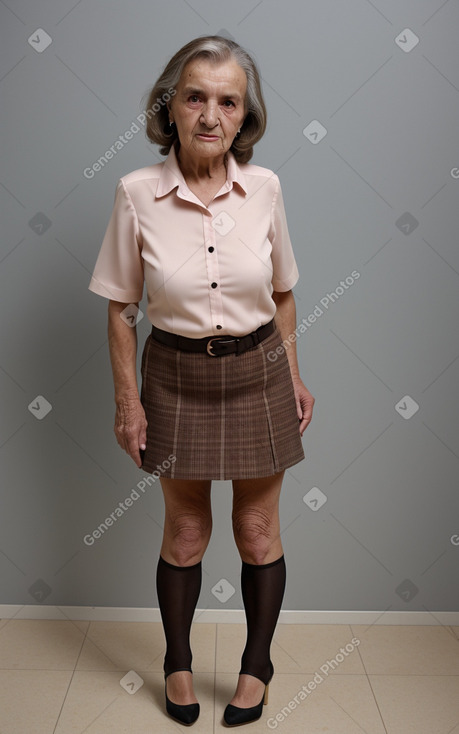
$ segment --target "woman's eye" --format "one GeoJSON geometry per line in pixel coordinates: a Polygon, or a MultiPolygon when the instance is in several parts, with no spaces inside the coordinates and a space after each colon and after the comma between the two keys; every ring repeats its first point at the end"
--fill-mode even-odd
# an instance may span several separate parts
{"type": "Polygon", "coordinates": [[[229,106],[233,106],[234,108],[234,104],[232,100],[226,100],[224,104],[229,106]]]}
{"type": "Polygon", "coordinates": [[[191,95],[189,98],[189,100],[193,103],[197,103],[199,101],[199,97],[196,95],[191,95]]]}

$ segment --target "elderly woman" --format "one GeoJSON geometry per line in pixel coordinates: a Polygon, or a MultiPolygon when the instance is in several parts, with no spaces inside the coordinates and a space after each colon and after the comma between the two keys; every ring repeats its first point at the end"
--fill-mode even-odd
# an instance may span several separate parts
{"type": "Polygon", "coordinates": [[[286,574],[279,524],[279,496],[285,469],[304,459],[301,438],[312,417],[314,399],[300,379],[294,342],[295,306],[292,290],[299,276],[289,236],[279,179],[271,170],[247,163],[266,127],[266,114],[259,77],[253,60],[238,44],[217,35],[190,41],[172,57],[149,95],[147,136],[167,157],[164,162],[133,171],[118,180],[113,211],[88,288],[109,300],[109,343],[116,402],[115,434],[119,444],[142,470],[159,475],[165,503],[164,533],[157,569],[157,592],[167,645],[164,663],[167,713],[187,725],[199,718],[199,704],[194,694],[191,668],[190,629],[201,586],[201,561],[210,538],[212,522],[210,494],[212,480],[233,480],[233,535],[242,561],[241,590],[248,625],[236,693],[223,714],[227,726],[258,720],[267,701],[267,687],[273,675],[270,647],[282,603],[286,574]],[[140,398],[136,377],[136,307],[141,299],[145,281],[148,298],[147,315],[153,326],[142,352],[140,398]]]}

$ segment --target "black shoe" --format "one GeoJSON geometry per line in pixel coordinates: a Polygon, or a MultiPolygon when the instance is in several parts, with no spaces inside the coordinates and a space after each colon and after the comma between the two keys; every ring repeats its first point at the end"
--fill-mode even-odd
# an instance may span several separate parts
{"type": "MultiPolygon", "coordinates": [[[[258,705],[247,708],[240,708],[230,704],[228,704],[224,712],[224,721],[227,726],[236,726],[252,722],[257,720],[261,717],[263,708],[268,702],[269,685],[274,673],[273,664],[270,661],[271,673],[269,679],[265,685],[265,691],[262,699],[258,705]]],[[[254,675],[252,673],[243,670],[239,673],[242,674],[254,675]]]]}
{"type": "MultiPolygon", "coordinates": [[[[186,705],[180,705],[170,701],[167,695],[167,677],[172,673],[169,673],[165,675],[165,687],[166,709],[168,714],[173,718],[186,725],[191,725],[198,719],[200,711],[200,703],[194,703],[186,705]]],[[[184,670],[192,671],[188,668],[184,670]]],[[[176,670],[171,672],[177,672],[176,670]]]]}

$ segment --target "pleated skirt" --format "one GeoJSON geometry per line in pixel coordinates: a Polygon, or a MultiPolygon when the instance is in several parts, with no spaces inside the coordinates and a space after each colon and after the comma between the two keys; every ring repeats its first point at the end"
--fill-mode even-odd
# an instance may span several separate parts
{"type": "Polygon", "coordinates": [[[206,353],[192,353],[165,346],[149,335],[143,349],[141,367],[141,400],[148,422],[146,448],[142,455],[142,470],[164,477],[182,479],[213,479],[218,480],[258,478],[270,476],[303,460],[304,456],[290,370],[286,353],[283,349],[280,333],[276,327],[273,333],[255,347],[238,356],[233,354],[212,358],[206,353]]]}

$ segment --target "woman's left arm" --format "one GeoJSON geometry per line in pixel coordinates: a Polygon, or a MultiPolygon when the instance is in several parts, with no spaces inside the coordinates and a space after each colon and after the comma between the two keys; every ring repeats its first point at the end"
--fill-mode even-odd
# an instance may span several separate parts
{"type": "Polygon", "coordinates": [[[313,407],[315,399],[307,389],[300,378],[297,355],[296,344],[296,338],[289,341],[289,335],[294,335],[296,327],[296,307],[293,292],[291,290],[284,292],[273,291],[272,297],[276,305],[277,309],[275,316],[275,320],[283,342],[285,342],[285,348],[291,373],[295,396],[298,417],[300,422],[299,429],[301,437],[309,424],[312,418],[313,407]]]}

